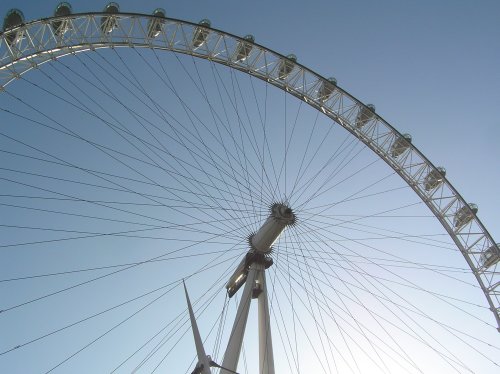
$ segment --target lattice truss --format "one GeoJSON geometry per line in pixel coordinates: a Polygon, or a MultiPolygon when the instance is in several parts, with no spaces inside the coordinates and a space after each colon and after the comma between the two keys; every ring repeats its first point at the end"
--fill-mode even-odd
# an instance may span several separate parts
{"type": "Polygon", "coordinates": [[[46,62],[67,55],[100,48],[138,47],[168,50],[210,60],[250,74],[286,91],[322,112],[357,137],[396,171],[420,197],[439,220],[452,238],[470,266],[485,294],[500,327],[500,250],[475,214],[477,210],[465,201],[444,176],[444,170],[436,167],[412,144],[410,135],[400,133],[374,112],[374,108],[362,103],[336,85],[334,81],[329,80],[298,64],[293,56],[283,56],[254,43],[251,38],[242,38],[204,26],[174,19],[136,14],[122,14],[88,13],[55,18],[43,19],[18,26],[0,35],[0,89],[26,72],[46,62]]]}

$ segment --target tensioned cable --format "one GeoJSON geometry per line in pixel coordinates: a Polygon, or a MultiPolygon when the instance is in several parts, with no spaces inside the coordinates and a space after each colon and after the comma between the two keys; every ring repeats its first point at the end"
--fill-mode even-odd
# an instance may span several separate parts
{"type": "MultiPolygon", "coordinates": [[[[429,335],[427,331],[420,326],[417,322],[410,317],[410,319],[420,327],[422,331],[426,333],[433,340],[440,346],[455,358],[457,362],[461,362],[461,365],[465,365],[461,360],[452,353],[438,341],[434,337],[429,335]]],[[[440,322],[433,319],[434,322],[459,339],[471,348],[475,350],[480,354],[487,359],[491,361],[491,360],[468,343],[462,339],[456,336],[447,326],[440,322]]],[[[400,295],[396,296],[401,299],[414,308],[416,308],[416,306],[408,300],[406,300],[400,295]]],[[[418,287],[418,286],[396,274],[386,269],[387,271],[401,279],[406,281],[415,286],[418,287]]],[[[396,295],[395,292],[391,289],[386,286],[382,283],[380,283],[382,287],[386,288],[390,292],[396,295]]],[[[445,303],[460,310],[462,310],[446,300],[442,299],[445,303]]],[[[363,275],[363,279],[364,279],[374,287],[374,283],[372,282],[363,275]]],[[[464,311],[464,313],[469,315],[470,317],[477,318],[471,314],[464,311]]],[[[425,313],[417,308],[418,311],[424,315],[426,315],[425,313]]],[[[370,275],[361,269],[360,270],[364,273],[369,276],[370,275]]],[[[380,297],[375,299],[381,301],[380,297]]],[[[382,292],[377,287],[378,292],[382,292]]],[[[408,316],[405,312],[402,313],[408,316]]],[[[488,323],[483,321],[483,323],[489,324],[488,323]]],[[[315,235],[319,235],[317,232],[315,235]]],[[[374,279],[371,276],[370,279],[374,279]]],[[[401,308],[396,305],[399,309],[401,308]]]]}
{"type": "MultiPolygon", "coordinates": [[[[194,243],[168,252],[148,259],[138,263],[105,274],[91,279],[83,282],[80,282],[71,286],[63,288],[45,295],[20,303],[10,307],[5,308],[0,312],[3,313],[46,298],[52,296],[56,295],[93,282],[107,277],[136,267],[147,262],[163,258],[164,257],[178,252],[194,246],[194,245],[200,243],[194,243]]],[[[214,235],[213,238],[217,237],[217,235],[214,235]]]]}
{"type": "MultiPolygon", "coordinates": [[[[109,90],[109,88],[108,87],[108,92],[120,103],[121,103],[121,105],[128,110],[130,114],[132,114],[135,118],[135,114],[131,113],[130,111],[125,104],[122,103],[121,102],[117,97],[116,99],[116,95],[112,94],[109,90]]],[[[109,64],[109,62],[99,54],[98,54],[101,58],[109,64]]],[[[198,164],[199,169],[204,171],[204,169],[198,164]]],[[[148,96],[148,99],[153,102],[154,102],[150,96],[148,96]]],[[[102,69],[104,69],[105,68],[101,65],[98,66],[102,69]]],[[[158,167],[162,168],[151,159],[150,160],[153,161],[158,167]]],[[[166,121],[166,118],[164,117],[161,118],[165,121],[166,121]]],[[[162,147],[166,152],[166,148],[164,146],[162,147]]],[[[88,69],[91,74],[92,74],[92,70],[88,69]]],[[[155,139],[159,142],[157,138],[152,135],[155,139]]],[[[143,128],[147,129],[146,128],[145,126],[141,124],[143,127],[143,128]]],[[[162,158],[162,159],[165,163],[165,159],[162,158]]],[[[91,57],[89,58],[93,61],[94,61],[91,57]]],[[[193,187],[194,186],[196,185],[192,183],[193,187]]],[[[189,152],[189,150],[186,146],[186,148],[189,152]]],[[[148,131],[150,134],[152,133],[148,131]]],[[[159,186],[157,182],[156,184],[159,186]]],[[[124,78],[128,79],[127,77],[124,78]]],[[[142,91],[144,92],[143,88],[142,91]]],[[[169,154],[170,152],[167,151],[169,154]]],[[[187,169],[183,169],[186,170],[187,172],[187,169]]],[[[207,175],[209,175],[205,173],[207,172],[204,173],[207,175]]],[[[191,178],[193,179],[192,175],[191,178]]],[[[133,75],[134,77],[136,76],[134,75],[133,75]]],[[[139,123],[141,123],[140,120],[139,123]]],[[[147,122],[151,123],[148,121],[147,121],[147,122]]],[[[145,177],[144,174],[143,177],[145,177]]],[[[185,176],[182,177],[185,178],[185,176]]],[[[121,58],[119,55],[118,56],[121,58]]],[[[137,77],[136,80],[137,82],[137,77]]]]}
{"type": "MultiPolygon", "coordinates": [[[[298,249],[302,255],[305,263],[309,279],[309,283],[312,284],[312,275],[310,270],[310,266],[308,265],[307,260],[308,256],[304,255],[304,250],[310,251],[307,246],[299,245],[298,249]]],[[[371,348],[382,364],[383,368],[386,370],[388,370],[387,366],[384,361],[381,357],[378,351],[374,346],[371,340],[363,333],[363,336],[369,344],[371,348]]],[[[349,315],[356,324],[361,332],[364,330],[359,327],[359,324],[357,320],[350,311],[346,304],[343,301],[343,299],[341,299],[343,305],[346,311],[347,310],[349,315]]],[[[300,241],[296,228],[292,226],[292,233],[294,233],[298,241],[300,241]]],[[[314,299],[318,299],[315,293],[315,289],[313,286],[312,291],[312,296],[314,299]]],[[[299,270],[302,271],[302,267],[299,267],[299,270]]],[[[304,281],[303,277],[301,277],[303,280],[304,281]]],[[[305,282],[304,287],[305,289],[305,282]]]]}

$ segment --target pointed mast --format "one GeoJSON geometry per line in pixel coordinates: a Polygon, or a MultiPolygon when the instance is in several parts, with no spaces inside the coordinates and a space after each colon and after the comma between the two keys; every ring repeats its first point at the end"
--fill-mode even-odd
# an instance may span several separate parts
{"type": "Polygon", "coordinates": [[[196,367],[198,371],[195,369],[194,373],[207,374],[211,374],[209,357],[208,359],[204,349],[203,344],[196,321],[185,283],[183,279],[183,284],[189,311],[190,318],[192,330],[195,342],[198,359],[198,363],[196,367]]]}

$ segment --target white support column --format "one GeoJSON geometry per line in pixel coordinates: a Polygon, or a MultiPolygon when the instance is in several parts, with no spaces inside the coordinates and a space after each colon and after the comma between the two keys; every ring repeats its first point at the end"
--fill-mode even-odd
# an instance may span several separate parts
{"type": "Polygon", "coordinates": [[[269,256],[273,245],[287,226],[293,225],[297,221],[292,209],[283,203],[275,203],[270,208],[270,215],[256,233],[249,238],[250,250],[230,278],[226,286],[230,297],[236,293],[245,281],[244,291],[242,295],[225,354],[220,374],[231,374],[236,372],[240,354],[251,301],[253,297],[258,298],[259,361],[259,374],[275,374],[268,299],[265,272],[266,268],[272,265],[272,260],[269,256]]]}
{"type": "Polygon", "coordinates": [[[261,267],[259,274],[259,281],[262,287],[262,291],[258,297],[258,312],[259,334],[259,374],[275,374],[271,329],[269,307],[265,273],[264,265],[257,265],[261,267]]]}
{"type": "Polygon", "coordinates": [[[221,367],[228,369],[228,370],[221,369],[220,374],[233,374],[229,371],[236,372],[242,346],[244,334],[247,322],[252,295],[253,287],[259,271],[254,264],[252,265],[249,272],[240,302],[238,308],[237,314],[232,329],[231,334],[221,367]]]}

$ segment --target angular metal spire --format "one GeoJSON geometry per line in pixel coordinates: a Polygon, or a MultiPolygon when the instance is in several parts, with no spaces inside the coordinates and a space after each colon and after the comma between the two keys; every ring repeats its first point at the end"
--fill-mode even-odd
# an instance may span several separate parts
{"type": "Polygon", "coordinates": [[[197,365],[193,373],[200,374],[211,374],[210,365],[210,359],[206,354],[204,349],[203,344],[199,331],[195,318],[192,307],[184,280],[183,279],[183,283],[190,317],[192,330],[195,342],[198,359],[197,365]]]}

